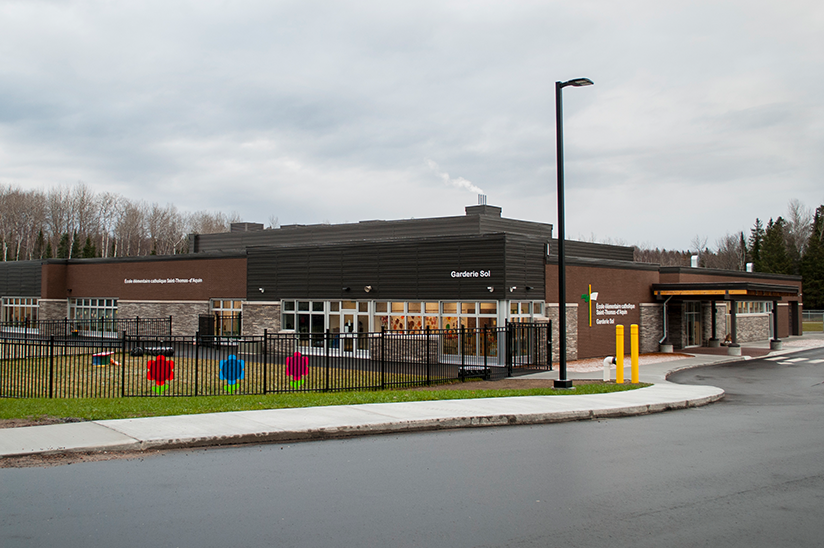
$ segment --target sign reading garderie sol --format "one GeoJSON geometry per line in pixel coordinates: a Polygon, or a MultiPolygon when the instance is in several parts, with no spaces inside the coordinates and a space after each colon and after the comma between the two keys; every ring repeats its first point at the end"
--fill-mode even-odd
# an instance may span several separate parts
{"type": "Polygon", "coordinates": [[[454,269],[450,274],[452,278],[486,278],[491,277],[491,270],[456,271],[454,269]]]}
{"type": "Polygon", "coordinates": [[[141,279],[136,278],[132,279],[128,278],[124,278],[124,284],[198,284],[203,282],[203,278],[163,278],[141,279]]]}

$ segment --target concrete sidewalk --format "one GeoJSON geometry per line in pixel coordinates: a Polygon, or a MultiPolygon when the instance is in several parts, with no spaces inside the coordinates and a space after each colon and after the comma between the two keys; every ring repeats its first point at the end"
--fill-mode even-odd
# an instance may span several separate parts
{"type": "MultiPolygon", "coordinates": [[[[622,417],[704,405],[721,399],[725,393],[717,387],[679,385],[666,381],[666,375],[676,370],[741,360],[749,358],[706,355],[697,355],[689,358],[645,365],[640,368],[640,380],[654,386],[624,392],[596,395],[542,396],[372,404],[250,411],[86,422],[4,429],[0,429],[0,457],[61,452],[137,450],[208,446],[239,443],[284,442],[378,434],[471,427],[553,423],[577,420],[622,417]]],[[[585,373],[569,373],[568,378],[602,378],[602,370],[585,373]]],[[[535,374],[529,378],[557,378],[558,371],[535,374]]],[[[787,348],[770,354],[782,354],[802,351],[808,348],[787,348]]],[[[625,379],[629,382],[629,364],[627,359],[625,379]]]]}

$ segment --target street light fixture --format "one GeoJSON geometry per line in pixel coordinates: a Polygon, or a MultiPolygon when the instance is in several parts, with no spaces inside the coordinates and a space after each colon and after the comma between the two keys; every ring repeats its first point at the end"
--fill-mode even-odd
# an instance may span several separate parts
{"type": "Polygon", "coordinates": [[[559,379],[554,381],[554,388],[572,388],[572,381],[567,376],[566,305],[565,260],[564,183],[562,112],[562,89],[567,86],[580,87],[594,85],[589,78],[577,78],[564,82],[557,82],[555,87],[556,99],[557,191],[558,213],[558,273],[559,317],[559,336],[560,340],[559,351],[560,355],[559,374],[559,379]]]}

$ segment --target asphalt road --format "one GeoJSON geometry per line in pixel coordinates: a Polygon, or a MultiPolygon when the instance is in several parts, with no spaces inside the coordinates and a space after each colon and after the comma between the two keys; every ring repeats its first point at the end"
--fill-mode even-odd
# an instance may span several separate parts
{"type": "Polygon", "coordinates": [[[632,418],[540,426],[478,429],[304,443],[171,452],[139,461],[108,461],[38,469],[0,469],[0,546],[21,546],[343,546],[588,546],[747,546],[819,546],[824,544],[824,349],[793,355],[801,360],[782,364],[761,359],[679,373],[677,381],[721,386],[729,392],[725,401],[705,407],[632,418]]]}

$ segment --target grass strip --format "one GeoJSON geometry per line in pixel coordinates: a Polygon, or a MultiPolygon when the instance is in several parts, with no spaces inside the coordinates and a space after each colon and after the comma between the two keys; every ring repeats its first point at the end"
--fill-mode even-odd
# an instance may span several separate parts
{"type": "Polygon", "coordinates": [[[98,420],[252,410],[380,403],[545,395],[556,396],[610,393],[650,386],[644,383],[619,385],[592,383],[578,386],[571,390],[557,390],[550,388],[539,388],[518,390],[512,389],[501,390],[491,389],[391,390],[374,391],[287,393],[241,396],[167,397],[119,398],[33,399],[5,399],[0,406],[0,419],[21,419],[40,420],[48,418],[69,418],[85,420],[98,420]]]}

